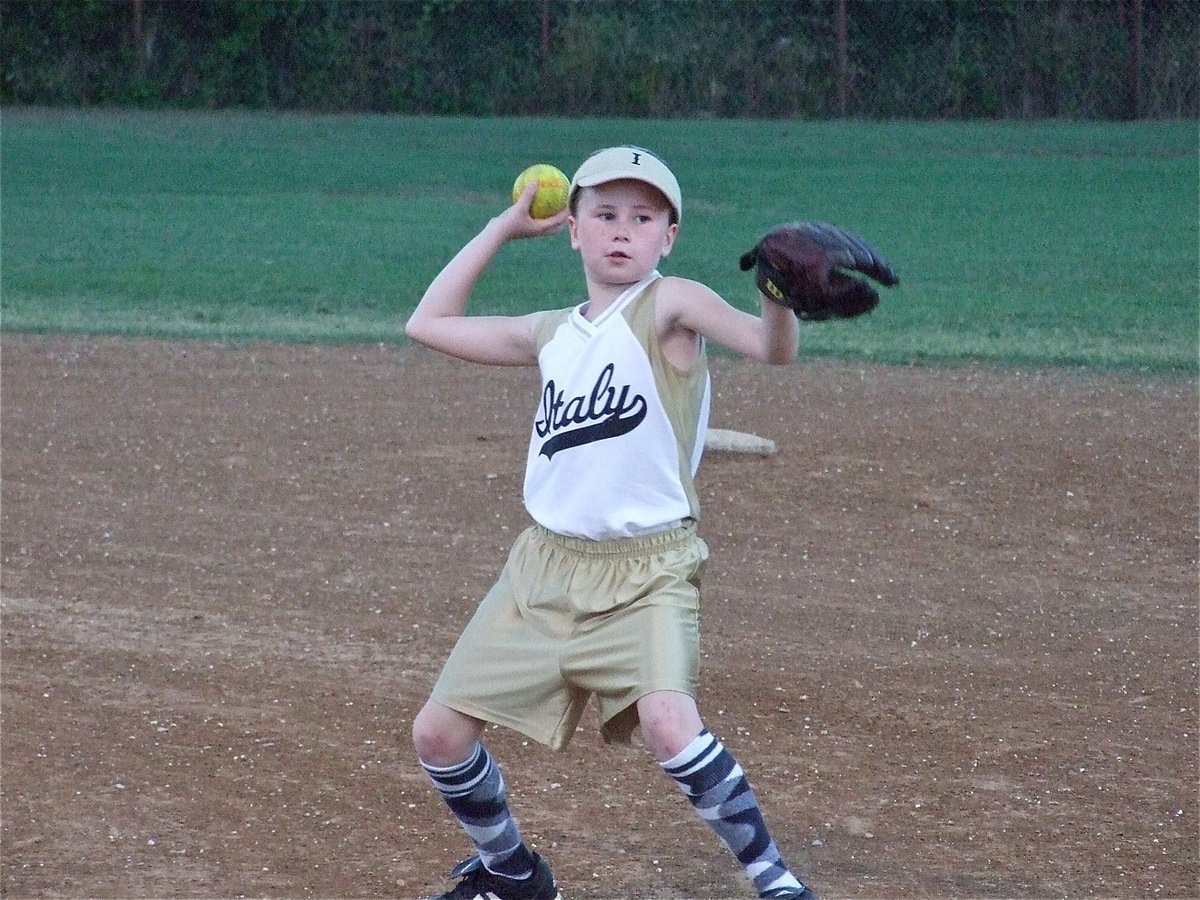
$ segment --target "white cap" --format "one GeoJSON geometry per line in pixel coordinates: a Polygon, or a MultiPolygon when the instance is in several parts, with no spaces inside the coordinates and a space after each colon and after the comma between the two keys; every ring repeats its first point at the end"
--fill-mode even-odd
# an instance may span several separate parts
{"type": "Polygon", "coordinates": [[[638,180],[653,186],[663,193],[674,210],[676,221],[680,220],[682,201],[680,187],[675,176],[662,160],[649,151],[635,146],[618,146],[598,151],[587,158],[575,173],[570,186],[570,197],[581,187],[593,187],[612,181],[627,179],[638,180]]]}

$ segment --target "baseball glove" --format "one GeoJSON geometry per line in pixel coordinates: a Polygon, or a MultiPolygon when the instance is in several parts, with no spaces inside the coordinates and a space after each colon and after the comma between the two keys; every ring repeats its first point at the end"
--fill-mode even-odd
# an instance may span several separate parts
{"type": "Polygon", "coordinates": [[[766,233],[753,248],[739,258],[743,272],[756,267],[756,284],[765,296],[793,310],[800,319],[816,321],[858,316],[871,311],[879,302],[879,293],[871,282],[847,273],[858,272],[888,287],[899,284],[899,278],[879,253],[855,234],[833,225],[819,222],[798,222],[777,226],[766,233]]]}

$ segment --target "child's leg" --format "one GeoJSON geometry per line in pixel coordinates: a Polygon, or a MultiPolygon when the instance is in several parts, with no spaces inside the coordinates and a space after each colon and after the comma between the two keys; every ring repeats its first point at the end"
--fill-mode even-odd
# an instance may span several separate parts
{"type": "Polygon", "coordinates": [[[663,705],[670,707],[681,703],[695,711],[694,699],[682,694],[664,694],[639,700],[639,711],[644,710],[651,715],[643,717],[643,731],[652,750],[659,748],[656,754],[664,771],[674,779],[699,814],[734,854],[752,881],[760,896],[783,895],[801,896],[804,886],[789,870],[769,832],[755,796],[742,769],[730,752],[701,725],[682,749],[665,759],[662,749],[673,749],[687,740],[682,733],[664,733],[685,723],[699,723],[698,712],[693,719],[687,709],[664,712],[663,705]]]}
{"type": "Polygon", "coordinates": [[[533,874],[535,859],[524,843],[508,807],[504,782],[499,767],[478,739],[482,729],[482,723],[430,701],[414,721],[413,737],[422,765],[449,808],[478,850],[481,861],[488,871],[511,878],[524,879],[533,874]],[[457,759],[449,765],[435,765],[427,761],[427,757],[440,762],[457,759]]]}

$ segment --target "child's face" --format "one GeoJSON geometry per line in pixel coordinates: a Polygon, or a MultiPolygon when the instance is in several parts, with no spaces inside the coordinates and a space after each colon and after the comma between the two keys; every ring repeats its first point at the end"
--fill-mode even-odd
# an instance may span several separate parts
{"type": "Polygon", "coordinates": [[[568,220],[572,247],[580,251],[585,271],[591,281],[602,284],[621,285],[632,284],[646,277],[671,250],[678,228],[670,222],[670,207],[664,196],[655,188],[637,180],[620,180],[580,190],[574,215],[568,220]]]}

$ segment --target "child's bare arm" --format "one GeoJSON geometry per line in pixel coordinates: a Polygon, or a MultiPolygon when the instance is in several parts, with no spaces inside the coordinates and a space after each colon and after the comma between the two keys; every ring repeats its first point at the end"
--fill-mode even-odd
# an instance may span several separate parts
{"type": "Polygon", "coordinates": [[[467,316],[466,309],[475,284],[505,243],[515,239],[547,235],[563,229],[567,213],[547,219],[533,219],[529,214],[529,206],[538,184],[532,183],[518,202],[494,218],[451,259],[429,286],[406,325],[405,331],[409,338],[431,348],[468,361],[497,365],[533,365],[537,363],[533,332],[538,313],[522,316],[467,316]]]}
{"type": "Polygon", "coordinates": [[[724,346],[750,359],[769,364],[788,364],[797,357],[799,343],[799,329],[796,317],[790,310],[762,296],[761,315],[756,316],[734,308],[712,290],[697,282],[672,277],[659,291],[659,328],[665,342],[669,344],[673,335],[692,333],[724,346]]]}

